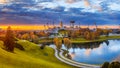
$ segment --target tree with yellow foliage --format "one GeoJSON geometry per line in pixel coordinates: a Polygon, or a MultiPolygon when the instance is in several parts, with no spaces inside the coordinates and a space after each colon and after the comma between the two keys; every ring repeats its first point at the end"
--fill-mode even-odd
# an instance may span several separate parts
{"type": "Polygon", "coordinates": [[[63,39],[64,43],[64,44],[67,49],[67,52],[70,47],[71,49],[71,42],[69,38],[65,38],[63,39]]]}
{"type": "Polygon", "coordinates": [[[54,38],[54,40],[53,40],[55,45],[56,45],[57,50],[60,51],[60,50],[62,46],[62,40],[58,38],[54,38]]]}

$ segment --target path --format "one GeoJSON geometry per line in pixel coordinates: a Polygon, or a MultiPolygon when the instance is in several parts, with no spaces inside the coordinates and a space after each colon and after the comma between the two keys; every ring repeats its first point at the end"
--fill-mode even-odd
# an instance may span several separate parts
{"type": "Polygon", "coordinates": [[[55,50],[55,57],[61,61],[65,63],[76,67],[85,68],[100,68],[100,66],[87,64],[81,63],[79,63],[64,57],[63,54],[64,51],[62,49],[61,51],[58,55],[58,53],[57,49],[55,47],[51,47],[55,50]]]}

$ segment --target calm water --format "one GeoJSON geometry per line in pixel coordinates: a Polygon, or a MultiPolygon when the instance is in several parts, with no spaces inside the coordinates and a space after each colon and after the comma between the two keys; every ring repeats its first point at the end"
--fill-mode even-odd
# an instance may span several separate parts
{"type": "Polygon", "coordinates": [[[74,44],[73,43],[72,48],[69,49],[69,54],[71,55],[72,59],[73,60],[79,62],[90,64],[101,64],[105,62],[106,61],[110,62],[115,60],[119,60],[120,62],[120,40],[107,40],[109,41],[98,43],[84,44],[74,44]]]}
{"type": "MultiPolygon", "coordinates": [[[[107,61],[110,62],[111,62],[115,60],[116,60],[120,61],[120,40],[109,40],[107,41],[94,43],[82,44],[72,44],[71,49],[70,47],[69,52],[70,56],[71,54],[72,60],[83,63],[92,64],[102,64],[107,61]]],[[[62,48],[62,49],[66,49],[63,43],[62,48]]],[[[50,46],[54,46],[52,43],[50,46]]]]}

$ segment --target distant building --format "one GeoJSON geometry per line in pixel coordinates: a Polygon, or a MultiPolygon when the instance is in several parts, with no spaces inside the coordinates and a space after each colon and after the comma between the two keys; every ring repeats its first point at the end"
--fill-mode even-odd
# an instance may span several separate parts
{"type": "Polygon", "coordinates": [[[64,29],[64,26],[62,21],[60,21],[60,29],[64,29]]]}

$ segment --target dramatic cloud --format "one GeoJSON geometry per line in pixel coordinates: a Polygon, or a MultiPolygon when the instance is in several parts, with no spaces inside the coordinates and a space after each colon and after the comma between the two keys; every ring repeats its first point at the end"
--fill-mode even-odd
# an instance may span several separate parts
{"type": "Polygon", "coordinates": [[[0,4],[4,4],[8,2],[5,0],[0,0],[0,4]]]}
{"type": "Polygon", "coordinates": [[[74,3],[81,0],[66,0],[66,3],[71,3],[69,4],[74,3]]]}
{"type": "Polygon", "coordinates": [[[78,23],[85,24],[93,24],[93,22],[97,22],[97,24],[103,25],[107,24],[111,25],[112,24],[119,24],[120,18],[120,0],[87,0],[0,0],[0,23],[4,22],[9,23],[17,23],[19,22],[23,24],[23,23],[32,24],[40,24],[48,22],[52,23],[52,21],[59,22],[61,20],[67,24],[71,20],[75,20],[77,25],[78,23]]]}

